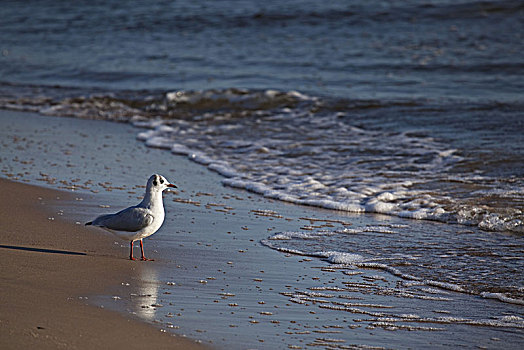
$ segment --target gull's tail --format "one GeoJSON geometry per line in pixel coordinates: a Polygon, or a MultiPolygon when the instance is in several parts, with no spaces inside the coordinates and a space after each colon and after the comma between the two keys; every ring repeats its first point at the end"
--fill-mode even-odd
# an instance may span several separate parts
{"type": "Polygon", "coordinates": [[[92,222],[87,222],[85,225],[85,226],[92,225],[92,222]]]}

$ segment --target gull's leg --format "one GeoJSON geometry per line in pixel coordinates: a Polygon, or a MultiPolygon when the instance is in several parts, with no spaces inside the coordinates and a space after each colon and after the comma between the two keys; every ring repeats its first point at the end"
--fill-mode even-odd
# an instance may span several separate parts
{"type": "Polygon", "coordinates": [[[143,245],[142,239],[140,239],[141,255],[142,253],[141,260],[146,261],[154,261],[154,259],[147,259],[144,254],[143,245]]]}
{"type": "Polygon", "coordinates": [[[133,243],[135,242],[131,241],[130,244],[130,260],[136,260],[133,256],[133,243]]]}

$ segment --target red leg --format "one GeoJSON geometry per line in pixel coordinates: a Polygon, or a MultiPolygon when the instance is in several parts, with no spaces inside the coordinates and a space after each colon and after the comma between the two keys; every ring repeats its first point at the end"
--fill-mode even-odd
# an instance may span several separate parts
{"type": "Polygon", "coordinates": [[[130,244],[130,260],[136,260],[133,256],[133,243],[135,242],[131,241],[130,244]]]}
{"type": "Polygon", "coordinates": [[[142,238],[140,241],[141,252],[142,256],[141,255],[141,260],[146,261],[155,261],[152,259],[147,259],[144,254],[143,245],[142,238]]]}

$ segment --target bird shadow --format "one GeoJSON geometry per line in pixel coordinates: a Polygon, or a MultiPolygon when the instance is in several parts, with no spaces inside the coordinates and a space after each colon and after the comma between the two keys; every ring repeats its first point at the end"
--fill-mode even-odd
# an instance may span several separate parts
{"type": "Polygon", "coordinates": [[[42,248],[26,247],[21,246],[5,245],[0,245],[0,248],[17,250],[34,252],[45,253],[53,254],[72,255],[88,255],[85,253],[59,250],[42,248]]]}

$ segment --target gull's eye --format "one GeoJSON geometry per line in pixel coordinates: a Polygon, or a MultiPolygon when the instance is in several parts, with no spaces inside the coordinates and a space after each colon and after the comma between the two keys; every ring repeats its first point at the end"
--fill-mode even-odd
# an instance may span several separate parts
{"type": "Polygon", "coordinates": [[[160,183],[163,184],[164,182],[164,181],[161,177],[160,179],[160,183]]]}

